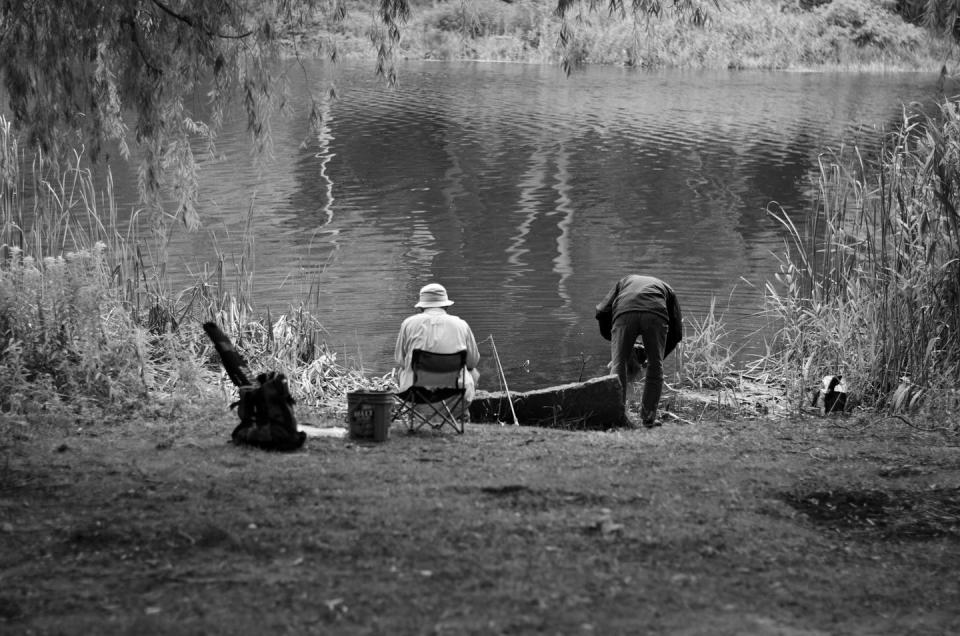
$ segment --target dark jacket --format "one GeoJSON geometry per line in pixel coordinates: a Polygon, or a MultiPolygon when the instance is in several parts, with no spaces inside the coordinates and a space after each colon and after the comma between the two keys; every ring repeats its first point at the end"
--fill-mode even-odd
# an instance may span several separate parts
{"type": "Polygon", "coordinates": [[[618,316],[626,312],[637,311],[654,313],[664,318],[668,325],[668,330],[664,355],[668,355],[682,339],[683,332],[681,308],[674,292],[670,286],[661,280],[651,276],[627,275],[619,280],[613,288],[596,307],[596,315],[602,336],[607,340],[611,339],[612,324],[618,316]]]}

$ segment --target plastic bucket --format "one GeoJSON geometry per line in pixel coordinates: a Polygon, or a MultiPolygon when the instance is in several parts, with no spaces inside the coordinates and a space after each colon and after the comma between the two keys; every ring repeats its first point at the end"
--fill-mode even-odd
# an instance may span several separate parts
{"type": "Polygon", "coordinates": [[[394,401],[392,392],[387,391],[357,391],[347,393],[347,418],[350,436],[357,439],[371,439],[379,443],[388,439],[392,407],[394,401]]]}

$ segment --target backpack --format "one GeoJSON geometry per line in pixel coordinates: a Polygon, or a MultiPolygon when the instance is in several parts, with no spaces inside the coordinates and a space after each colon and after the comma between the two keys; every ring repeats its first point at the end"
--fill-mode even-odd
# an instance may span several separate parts
{"type": "Polygon", "coordinates": [[[284,374],[271,371],[259,374],[256,385],[251,385],[239,387],[239,400],[230,405],[232,410],[236,406],[240,421],[230,436],[234,443],[254,446],[265,450],[290,451],[300,448],[306,439],[306,432],[298,431],[295,416],[293,412],[294,399],[290,394],[284,374]]]}
{"type": "Polygon", "coordinates": [[[239,389],[239,400],[230,405],[230,409],[237,408],[241,422],[234,429],[231,436],[234,443],[255,446],[266,450],[289,451],[298,449],[304,444],[306,433],[298,430],[293,410],[294,400],[289,391],[285,375],[272,371],[258,374],[255,383],[249,382],[247,364],[227,335],[213,322],[207,322],[202,326],[210,338],[230,379],[239,389]]]}

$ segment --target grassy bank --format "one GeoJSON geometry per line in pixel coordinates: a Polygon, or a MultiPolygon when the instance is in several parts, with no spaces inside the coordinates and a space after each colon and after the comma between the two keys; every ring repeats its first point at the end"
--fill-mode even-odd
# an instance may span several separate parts
{"type": "MultiPolygon", "coordinates": [[[[574,6],[563,20],[555,14],[556,1],[506,2],[499,0],[454,1],[413,2],[410,16],[393,51],[398,57],[434,60],[488,60],[535,63],[612,64],[643,68],[784,69],[835,68],[870,70],[939,70],[951,53],[950,40],[906,21],[895,12],[897,3],[871,0],[835,0],[825,3],[790,0],[720,0],[717,7],[711,2],[701,2],[707,20],[696,24],[691,13],[677,17],[667,2],[659,16],[635,19],[607,12],[606,3],[591,11],[586,4],[574,6]]],[[[322,15],[311,27],[293,29],[292,36],[304,52],[336,53],[340,57],[374,57],[378,52],[369,42],[383,37],[373,7],[352,9],[345,19],[331,29],[322,15]]]]}
{"type": "Polygon", "coordinates": [[[587,433],[469,424],[464,436],[392,433],[386,444],[367,444],[317,437],[292,456],[249,451],[225,444],[232,417],[208,411],[189,418],[167,417],[59,427],[19,425],[0,414],[4,459],[0,467],[0,630],[7,634],[562,634],[843,634],[884,635],[957,633],[960,628],[957,571],[960,563],[960,455],[940,434],[918,431],[899,420],[827,421],[817,418],[767,420],[710,418],[696,426],[667,425],[662,429],[587,433]]]}

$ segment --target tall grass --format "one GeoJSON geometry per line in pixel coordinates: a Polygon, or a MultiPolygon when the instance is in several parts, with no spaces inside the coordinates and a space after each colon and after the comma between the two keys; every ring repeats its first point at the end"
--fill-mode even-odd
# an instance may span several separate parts
{"type": "Polygon", "coordinates": [[[783,373],[797,393],[813,385],[821,374],[842,373],[866,403],[898,409],[925,404],[932,407],[956,400],[954,389],[960,379],[960,227],[957,210],[960,194],[960,107],[947,99],[933,115],[905,110],[901,126],[886,136],[880,158],[870,165],[853,149],[845,149],[821,163],[818,184],[818,197],[809,219],[799,225],[782,210],[770,212],[788,229],[790,238],[775,281],[767,285],[767,308],[778,324],[776,356],[783,373]]]}
{"type": "Polygon", "coordinates": [[[76,163],[61,168],[38,153],[29,171],[20,170],[26,162],[9,123],[0,117],[0,320],[0,348],[5,362],[0,369],[0,410],[22,412],[56,409],[59,405],[112,402],[136,402],[146,391],[143,342],[132,323],[132,316],[115,292],[132,258],[122,237],[107,227],[116,227],[115,206],[101,213],[89,175],[79,168],[79,156],[74,156],[76,163]]]}
{"type": "Polygon", "coordinates": [[[686,316],[685,335],[678,347],[679,366],[678,379],[682,385],[704,389],[714,390],[736,386],[740,381],[736,360],[737,352],[730,342],[731,338],[722,315],[718,313],[714,296],[705,315],[701,317],[686,316]]]}
{"type": "Polygon", "coordinates": [[[29,164],[9,124],[0,117],[0,351],[4,362],[0,369],[0,411],[25,414],[134,407],[158,398],[190,403],[235,394],[201,325],[208,320],[216,321],[232,337],[253,371],[274,370],[287,374],[294,397],[304,405],[338,407],[349,389],[391,387],[393,375],[371,378],[339,364],[323,341],[323,327],[303,303],[279,313],[256,314],[250,301],[252,228],[247,228],[247,249],[231,263],[224,254],[215,254],[216,265],[185,290],[171,291],[166,275],[165,236],[163,229],[145,239],[136,232],[137,214],[122,228],[108,175],[104,191],[98,193],[95,178],[78,153],[68,165],[58,165],[38,153],[29,164]]]}

